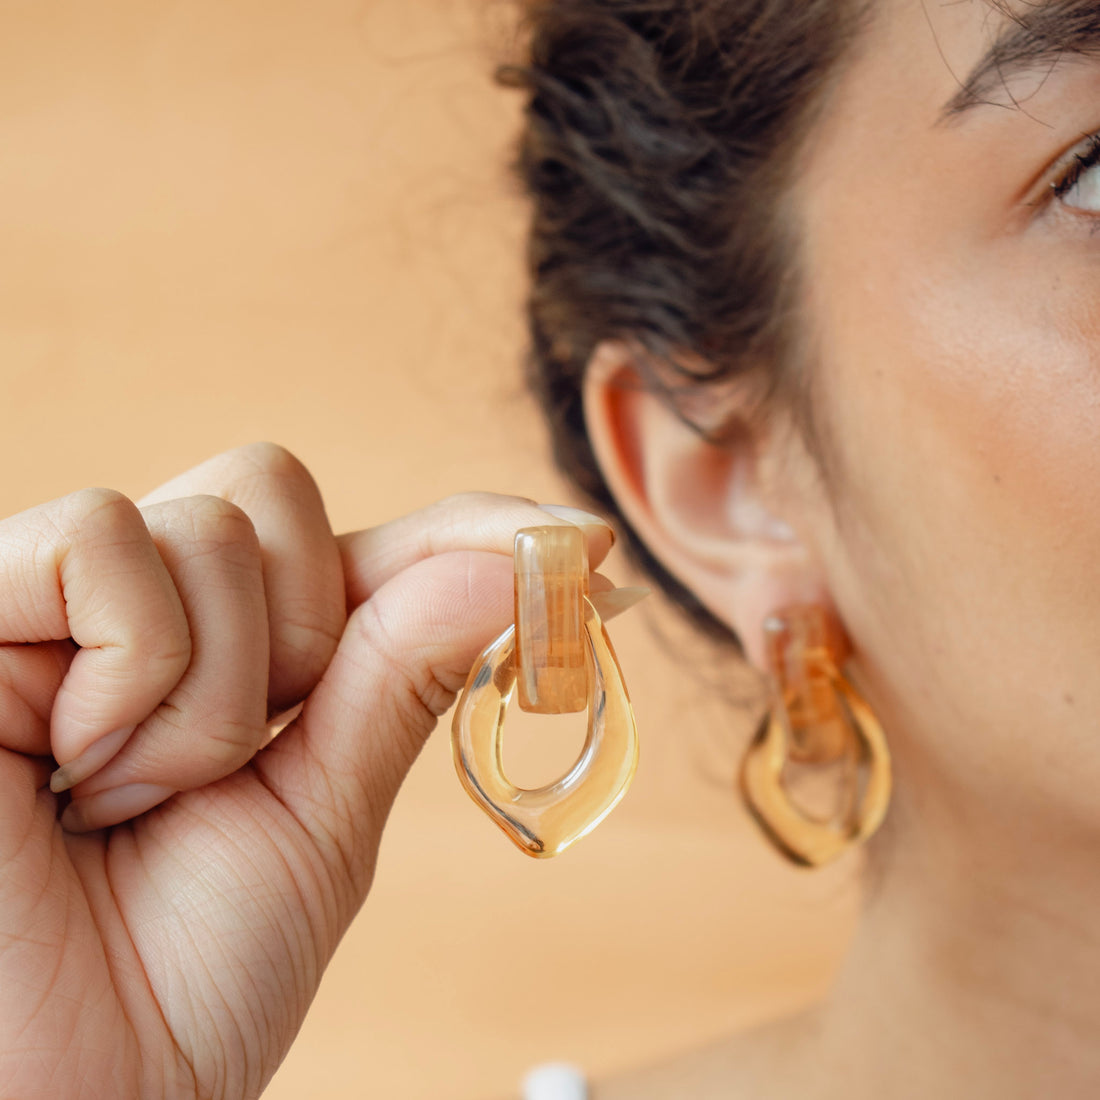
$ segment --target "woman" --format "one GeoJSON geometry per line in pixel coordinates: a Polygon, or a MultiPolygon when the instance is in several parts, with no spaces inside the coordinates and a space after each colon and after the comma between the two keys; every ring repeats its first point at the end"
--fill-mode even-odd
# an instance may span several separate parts
{"type": "MultiPolygon", "coordinates": [[[[605,511],[615,505],[673,591],[763,668],[765,616],[793,602],[816,602],[844,629],[848,671],[887,730],[896,780],[887,824],[871,843],[877,882],[847,962],[827,1000],[807,1015],[595,1089],[598,1097],[1089,1097],[1100,1083],[1095,1041],[1100,945],[1091,927],[1100,753],[1090,739],[1100,713],[1093,564],[1100,550],[1097,426],[1100,391],[1100,139],[1100,18],[1093,0],[964,1],[700,0],[687,4],[558,1],[532,9],[532,62],[517,74],[533,98],[520,162],[534,194],[532,317],[536,358],[564,458],[605,511]]],[[[338,939],[368,891],[380,833],[403,776],[479,650],[510,619],[512,532],[530,523],[581,521],[595,568],[611,543],[601,520],[485,494],[456,498],[368,531],[333,537],[309,473],[287,452],[267,443],[211,459],[136,504],[102,489],[81,492],[4,520],[0,557],[3,660],[0,844],[0,1096],[255,1097],[287,1050],[338,939]],[[300,715],[262,752],[268,721],[304,702],[300,715]]]]}

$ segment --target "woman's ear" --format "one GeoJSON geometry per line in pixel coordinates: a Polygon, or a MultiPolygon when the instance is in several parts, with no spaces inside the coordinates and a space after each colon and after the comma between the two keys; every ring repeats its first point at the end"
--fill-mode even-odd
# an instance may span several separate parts
{"type": "MultiPolygon", "coordinates": [[[[761,669],[766,668],[761,624],[768,613],[788,603],[818,602],[833,610],[824,582],[805,541],[796,530],[798,502],[797,456],[776,453],[778,435],[762,440],[750,430],[751,417],[742,417],[743,429],[718,446],[681,420],[675,411],[643,384],[636,357],[625,342],[601,342],[588,364],[583,393],[587,430],[603,476],[626,519],[662,564],[740,637],[748,658],[761,669]]],[[[735,396],[722,413],[737,416],[735,396]]]]}

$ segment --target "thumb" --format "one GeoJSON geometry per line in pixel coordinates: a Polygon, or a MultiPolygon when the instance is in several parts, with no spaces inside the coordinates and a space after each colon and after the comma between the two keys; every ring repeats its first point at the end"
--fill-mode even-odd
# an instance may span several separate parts
{"type": "Polygon", "coordinates": [[[513,564],[510,558],[491,552],[457,551],[438,554],[408,567],[388,580],[351,614],[334,657],[300,713],[253,762],[266,783],[309,832],[333,873],[353,876],[359,901],[369,888],[381,832],[400,786],[436,723],[454,701],[481,649],[509,625],[513,614],[513,564]]]}

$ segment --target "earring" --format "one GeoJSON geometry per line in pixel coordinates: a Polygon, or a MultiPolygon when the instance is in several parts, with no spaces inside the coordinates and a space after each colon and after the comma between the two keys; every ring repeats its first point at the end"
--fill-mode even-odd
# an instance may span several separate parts
{"type": "Polygon", "coordinates": [[[749,810],[770,840],[795,864],[820,867],[871,836],[883,820],[889,801],[892,781],[889,754],[882,728],[865,700],[837,668],[829,647],[824,609],[819,605],[793,605],[771,614],[763,624],[772,690],[772,706],[759,727],[741,764],[740,785],[749,810]],[[820,765],[843,764],[843,797],[841,810],[827,821],[808,815],[792,802],[782,774],[789,763],[820,765]]]}
{"type": "Polygon", "coordinates": [[[578,527],[548,526],[521,529],[515,539],[515,622],[483,651],[472,668],[456,709],[452,726],[452,749],[459,778],[469,795],[524,852],[537,858],[554,856],[593,829],[613,809],[627,789],[637,766],[638,742],[634,716],[618,663],[597,609],[589,597],[587,551],[583,532],[578,527]],[[533,713],[562,714],[587,710],[587,735],[580,757],[570,771],[557,781],[537,789],[517,789],[502,772],[503,726],[511,696],[518,685],[519,708],[533,713]]]}

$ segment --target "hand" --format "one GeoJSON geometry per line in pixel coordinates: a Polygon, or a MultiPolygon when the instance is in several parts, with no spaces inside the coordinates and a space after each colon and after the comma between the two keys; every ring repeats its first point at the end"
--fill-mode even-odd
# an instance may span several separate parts
{"type": "MultiPolygon", "coordinates": [[[[0,1097],[137,1100],[257,1097],[295,1036],[329,959],[371,885],[381,831],[398,788],[438,717],[450,706],[478,652],[512,620],[512,540],[517,527],[565,521],[520,498],[466,493],[373,529],[334,538],[314,481],[297,460],[273,444],[258,444],[217,456],[136,503],[102,488],[76,492],[0,523],[0,1097]],[[299,714],[271,741],[270,719],[302,703],[299,714]]],[[[593,567],[611,546],[611,531],[597,522],[585,527],[593,567]]],[[[592,591],[611,587],[596,576],[592,591]]]]}

